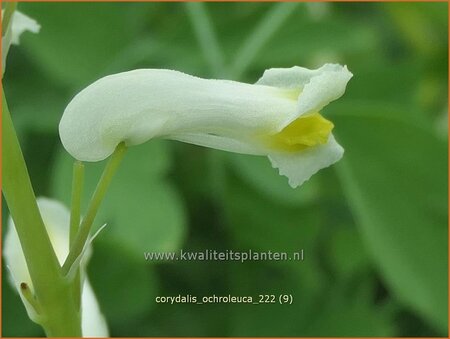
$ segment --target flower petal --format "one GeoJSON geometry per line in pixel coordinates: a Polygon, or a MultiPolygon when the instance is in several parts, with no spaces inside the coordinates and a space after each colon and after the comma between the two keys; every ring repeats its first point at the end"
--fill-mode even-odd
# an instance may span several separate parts
{"type": "Polygon", "coordinates": [[[124,141],[128,145],[136,145],[156,137],[174,136],[187,133],[202,134],[213,134],[233,138],[244,135],[248,136],[263,131],[276,131],[285,120],[296,113],[296,98],[293,99],[289,90],[224,80],[213,80],[203,79],[172,70],[142,69],[104,77],[90,85],[74,97],[65,110],[59,126],[61,141],[68,152],[74,157],[83,161],[98,161],[108,157],[119,143],[124,141]]]}
{"type": "Polygon", "coordinates": [[[87,278],[84,281],[82,297],[82,331],[83,337],[109,337],[109,332],[107,326],[106,321],[100,310],[98,302],[96,298],[93,290],[87,278]]]}
{"type": "Polygon", "coordinates": [[[336,64],[326,64],[315,71],[296,66],[289,68],[273,68],[265,71],[262,77],[258,80],[256,84],[275,86],[280,88],[297,89],[302,90],[298,98],[298,105],[296,114],[287,119],[284,124],[280,126],[280,130],[288,125],[300,116],[304,114],[319,112],[324,107],[344,94],[348,82],[353,75],[348,71],[347,67],[336,64]]]}
{"type": "MultiPolygon", "coordinates": [[[[57,201],[41,197],[40,196],[37,200],[39,209],[57,257],[60,263],[63,263],[68,253],[68,245],[69,223],[70,217],[68,209],[64,205],[57,201]]],[[[12,275],[18,284],[25,281],[33,292],[33,287],[22,249],[15,227],[13,220],[10,216],[7,223],[7,230],[4,243],[3,255],[12,275]]],[[[9,281],[14,284],[13,281],[9,281]]]]}
{"type": "MultiPolygon", "coordinates": [[[[38,197],[37,203],[51,242],[60,263],[62,265],[69,252],[70,212],[63,204],[58,201],[42,197],[38,197]]],[[[99,307],[85,274],[85,267],[91,254],[91,242],[95,236],[95,234],[90,240],[83,252],[81,267],[81,274],[84,279],[84,286],[82,296],[82,310],[83,336],[92,336],[107,337],[108,333],[105,320],[99,309],[99,307]],[[86,327],[87,335],[84,331],[84,325],[86,327]],[[93,321],[99,321],[95,325],[93,321]]],[[[13,220],[9,216],[4,243],[3,255],[10,272],[10,284],[15,287],[17,291],[20,291],[20,283],[25,282],[33,293],[34,289],[20,242],[13,220]]],[[[26,299],[22,298],[30,318],[35,322],[37,318],[33,312],[32,306],[27,303],[26,299]]]]}
{"type": "MultiPolygon", "coordinates": [[[[13,44],[18,45],[19,43],[21,34],[27,31],[34,33],[38,33],[40,29],[40,25],[33,19],[22,13],[18,11],[15,11],[12,17],[9,29],[7,31],[4,37],[2,37],[2,72],[4,73],[6,63],[7,53],[8,55],[10,45],[13,44]]],[[[2,20],[3,18],[4,10],[2,10],[2,20]]]]}
{"type": "Polygon", "coordinates": [[[11,28],[12,32],[12,36],[11,43],[18,45],[20,41],[21,34],[27,31],[34,33],[39,33],[41,27],[36,20],[33,19],[19,11],[15,11],[13,15],[11,28]]]}
{"type": "Polygon", "coordinates": [[[170,139],[192,144],[216,149],[231,152],[244,154],[257,155],[267,155],[267,149],[255,143],[248,140],[240,140],[236,138],[232,138],[216,135],[211,134],[193,133],[178,134],[180,135],[169,136],[166,138],[170,139]]]}
{"type": "MultiPolygon", "coordinates": [[[[9,280],[11,285],[16,288],[21,299],[25,307],[28,316],[33,322],[37,323],[41,323],[42,317],[40,316],[35,308],[27,299],[23,294],[21,288],[22,283],[17,280],[11,270],[9,265],[6,266],[9,272],[9,280]]],[[[27,286],[26,284],[27,288],[29,288],[28,284],[27,286]]]]}
{"type": "Polygon", "coordinates": [[[295,188],[301,185],[306,181],[314,174],[321,169],[329,166],[340,160],[343,156],[344,150],[336,141],[333,135],[331,134],[327,143],[325,144],[309,148],[296,153],[277,153],[269,154],[269,158],[274,168],[278,168],[280,175],[285,175],[288,179],[291,187],[295,188]]]}
{"type": "Polygon", "coordinates": [[[330,131],[324,124],[310,123],[302,127],[295,125],[300,134],[306,128],[310,136],[290,135],[293,129],[289,129],[288,141],[307,140],[306,149],[290,148],[290,152],[282,153],[270,141],[302,115],[318,114],[320,109],[343,94],[347,84],[352,75],[345,66],[327,64],[315,71],[297,67],[267,70],[259,81],[253,85],[232,81],[203,79],[172,70],[141,69],[105,77],[93,83],[74,97],[67,107],[59,125],[61,141],[68,152],[77,159],[84,161],[99,161],[109,156],[121,141],[129,145],[140,144],[152,138],[161,137],[238,153],[268,155],[283,175],[287,173],[292,186],[298,186],[318,170],[338,160],[342,155],[342,150],[331,137],[325,145],[315,146],[316,141],[326,142],[330,131]],[[298,161],[291,164],[292,158],[305,160],[302,173],[290,172],[299,168],[298,161]],[[321,126],[321,131],[310,130],[321,126]]]}

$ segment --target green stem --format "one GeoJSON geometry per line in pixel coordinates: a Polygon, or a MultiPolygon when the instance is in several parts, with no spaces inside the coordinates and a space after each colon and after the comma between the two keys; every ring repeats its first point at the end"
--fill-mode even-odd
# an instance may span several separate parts
{"type": "MultiPolygon", "coordinates": [[[[72,194],[70,224],[69,246],[72,246],[75,240],[76,235],[79,229],[80,224],[80,220],[81,200],[83,188],[84,176],[84,167],[83,163],[79,161],[75,161],[73,167],[72,194]]],[[[77,308],[80,309],[81,303],[81,284],[82,282],[79,268],[78,267],[73,284],[73,288],[74,298],[77,304],[77,308]]]]}
{"type": "Polygon", "coordinates": [[[234,79],[239,79],[260,51],[261,49],[286,20],[290,14],[292,14],[299,4],[295,2],[289,2],[285,3],[275,3],[266,15],[260,22],[249,36],[244,42],[237,53],[231,68],[231,73],[234,79]]]}
{"type": "Polygon", "coordinates": [[[117,147],[106,166],[90,202],[87,213],[80,225],[79,230],[73,244],[71,246],[69,254],[62,268],[62,272],[64,276],[68,274],[73,264],[74,264],[81,254],[88,238],[92,225],[101,203],[104,197],[112,179],[126,151],[126,147],[124,143],[120,143],[117,147]]]}
{"type": "Polygon", "coordinates": [[[72,194],[71,208],[70,223],[70,235],[69,239],[70,247],[74,241],[79,228],[80,220],[81,200],[83,187],[84,175],[84,166],[82,162],[76,161],[73,166],[72,194]]]}
{"type": "Polygon", "coordinates": [[[6,34],[14,12],[17,6],[17,2],[8,2],[5,9],[4,14],[2,18],[2,37],[6,34]]]}
{"type": "Polygon", "coordinates": [[[37,301],[41,306],[44,321],[43,326],[49,336],[81,336],[81,327],[79,317],[70,288],[61,276],[59,263],[52,246],[38,208],[35,196],[29,177],[27,169],[10,115],[5,96],[2,89],[2,149],[3,169],[2,178],[4,195],[18,234],[33,285],[37,301]]]}
{"type": "Polygon", "coordinates": [[[35,312],[39,315],[43,313],[42,312],[40,305],[35,298],[32,292],[27,283],[23,282],[21,283],[20,284],[20,293],[22,293],[22,295],[33,308],[35,312]]]}
{"type": "Polygon", "coordinates": [[[223,56],[224,55],[221,49],[208,13],[205,4],[201,2],[187,2],[185,4],[189,18],[194,29],[194,31],[199,42],[204,56],[205,57],[214,76],[221,77],[227,73],[223,56]]]}

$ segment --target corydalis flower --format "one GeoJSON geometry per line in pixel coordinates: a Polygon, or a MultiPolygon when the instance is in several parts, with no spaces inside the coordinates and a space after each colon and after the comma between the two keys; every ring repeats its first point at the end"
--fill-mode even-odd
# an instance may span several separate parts
{"type": "MultiPolygon", "coordinates": [[[[29,31],[33,33],[38,33],[40,29],[40,25],[33,19],[22,13],[18,11],[15,11],[11,19],[10,25],[7,29],[5,36],[2,36],[2,72],[4,73],[6,58],[11,44],[19,45],[20,40],[20,35],[26,31],[29,31]]],[[[2,10],[2,20],[3,18],[4,10],[2,10]]]]}
{"type": "Polygon", "coordinates": [[[123,141],[127,146],[139,144],[153,138],[166,138],[238,153],[268,156],[273,166],[279,168],[280,174],[287,176],[292,187],[297,187],[319,170],[336,162],[343,156],[343,150],[332,135],[333,124],[320,115],[319,111],[330,102],[340,97],[345,91],[346,85],[352,75],[345,67],[334,64],[327,64],[315,70],[298,67],[283,69],[270,69],[254,84],[223,80],[211,80],[203,79],[172,70],[142,69],[111,75],[98,80],[76,95],[66,108],[59,126],[60,135],[63,145],[72,156],[81,161],[99,161],[111,155],[118,144],[123,141]]]}
{"type": "MultiPolygon", "coordinates": [[[[40,197],[37,201],[40,212],[53,247],[61,265],[67,256],[69,251],[69,230],[70,214],[68,209],[58,201],[40,197]]],[[[21,284],[24,283],[33,291],[33,286],[19,239],[11,216],[8,221],[4,245],[4,254],[5,261],[10,271],[10,283],[18,290],[30,318],[34,321],[39,322],[39,318],[35,310],[21,294],[21,284]]],[[[93,290],[84,272],[84,269],[88,261],[91,249],[87,248],[81,264],[83,280],[83,285],[81,305],[82,319],[82,333],[84,337],[109,337],[106,322],[101,312],[93,290]]]]}

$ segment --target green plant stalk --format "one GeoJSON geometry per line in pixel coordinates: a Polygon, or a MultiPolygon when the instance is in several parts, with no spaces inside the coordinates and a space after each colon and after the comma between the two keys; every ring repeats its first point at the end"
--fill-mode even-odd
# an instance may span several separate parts
{"type": "Polygon", "coordinates": [[[17,136],[12,122],[6,99],[2,88],[2,148],[3,170],[2,178],[3,184],[2,189],[17,231],[26,261],[33,285],[37,301],[41,307],[43,320],[42,324],[48,336],[62,337],[81,336],[81,324],[79,314],[75,304],[70,286],[61,274],[59,262],[55,254],[41,217],[17,136]]]}
{"type": "Polygon", "coordinates": [[[223,56],[225,56],[221,49],[205,4],[201,2],[187,2],[185,4],[189,18],[194,29],[195,34],[200,45],[202,51],[211,71],[215,77],[222,77],[227,75],[227,72],[223,56]]]}
{"type": "Polygon", "coordinates": [[[99,182],[89,204],[88,210],[80,225],[79,230],[73,244],[71,246],[69,254],[62,268],[63,275],[66,276],[70,271],[73,265],[82,253],[89,236],[92,226],[94,220],[99,208],[113,177],[119,166],[127,149],[124,143],[120,143],[116,148],[104,170],[99,182]]]}
{"type": "Polygon", "coordinates": [[[79,161],[75,161],[73,167],[72,193],[71,202],[70,228],[70,233],[69,242],[71,246],[74,241],[79,228],[80,221],[81,201],[82,193],[83,189],[84,173],[84,167],[83,163],[79,161]]]}
{"type": "Polygon", "coordinates": [[[231,67],[231,73],[234,79],[239,79],[260,51],[261,49],[273,35],[282,25],[285,21],[294,11],[301,2],[288,2],[286,3],[275,3],[272,7],[244,42],[236,54],[235,59],[231,67]]]}
{"type": "MultiPolygon", "coordinates": [[[[72,246],[74,242],[79,228],[80,222],[81,200],[83,188],[84,176],[84,167],[83,163],[79,161],[75,161],[73,167],[72,193],[71,202],[70,227],[69,246],[72,246]]],[[[81,305],[81,278],[80,269],[78,268],[73,282],[73,286],[74,298],[76,302],[77,308],[80,309],[81,305]]]]}
{"type": "Polygon", "coordinates": [[[12,33],[11,26],[13,15],[17,6],[17,2],[8,2],[5,7],[2,17],[2,29],[2,66],[1,64],[2,72],[2,79],[3,77],[6,65],[6,57],[9,51],[10,46],[12,38],[12,33]]]}
{"type": "Polygon", "coordinates": [[[8,2],[5,8],[4,15],[2,19],[2,38],[6,33],[7,31],[9,26],[14,12],[17,6],[17,2],[8,2]]]}

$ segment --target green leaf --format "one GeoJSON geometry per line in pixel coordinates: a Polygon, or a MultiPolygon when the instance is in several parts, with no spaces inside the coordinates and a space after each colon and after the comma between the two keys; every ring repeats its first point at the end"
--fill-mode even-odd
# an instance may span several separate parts
{"type": "Polygon", "coordinates": [[[230,317],[232,324],[232,336],[241,337],[263,337],[267,336],[280,337],[338,336],[339,337],[392,336],[394,332],[392,315],[385,306],[374,304],[371,288],[372,279],[359,280],[356,285],[338,284],[334,281],[328,286],[317,291],[311,290],[305,285],[303,276],[268,268],[265,263],[246,263],[233,266],[233,278],[232,294],[237,295],[251,295],[256,302],[259,294],[274,294],[277,298],[281,294],[290,294],[293,298],[292,304],[260,304],[256,305],[240,304],[233,305],[233,309],[230,317]]]}
{"type": "Polygon", "coordinates": [[[371,288],[372,280],[366,279],[361,281],[355,286],[345,284],[341,285],[337,284],[323,293],[322,297],[321,306],[311,319],[303,335],[308,336],[331,337],[331,336],[340,337],[389,337],[394,336],[395,330],[391,309],[389,305],[374,305],[371,288]]]}
{"type": "Polygon", "coordinates": [[[387,3],[383,6],[387,13],[391,17],[393,24],[393,34],[397,34],[396,29],[403,37],[418,53],[422,53],[426,55],[439,53],[446,49],[448,40],[447,34],[448,30],[448,17],[444,14],[448,12],[448,4],[442,3],[417,3],[413,4],[391,3],[387,3]]]}
{"type": "Polygon", "coordinates": [[[225,215],[230,226],[235,246],[238,250],[245,249],[251,249],[257,251],[285,252],[291,257],[302,250],[306,259],[302,261],[291,260],[283,261],[269,261],[268,263],[299,273],[302,277],[304,284],[310,288],[310,292],[315,291],[323,284],[323,273],[318,265],[319,257],[315,251],[320,233],[320,227],[324,219],[320,209],[285,206],[277,204],[261,195],[241,182],[230,180],[230,184],[227,190],[227,194],[224,200],[225,215]]]}
{"type": "MultiPolygon", "coordinates": [[[[312,19],[305,11],[298,10],[277,33],[276,38],[269,41],[255,59],[251,66],[251,70],[258,71],[257,76],[261,76],[261,69],[273,67],[290,67],[294,65],[301,65],[311,67],[317,67],[326,62],[350,63],[351,59],[370,53],[376,53],[379,44],[379,39],[373,26],[356,22],[352,25],[348,25],[348,19],[334,15],[319,21],[312,19]]],[[[236,30],[237,35],[242,34],[236,30]]]]}
{"type": "MultiPolygon", "coordinates": [[[[186,228],[184,210],[178,194],[169,182],[164,178],[170,165],[170,159],[166,141],[152,141],[145,144],[133,147],[129,149],[112,183],[100,208],[96,221],[97,227],[106,222],[108,225],[105,231],[105,236],[119,240],[122,247],[126,248],[137,257],[142,258],[145,251],[172,251],[177,249],[183,240],[186,228]]],[[[53,191],[56,197],[64,201],[68,204],[70,200],[70,185],[73,160],[65,152],[61,152],[56,160],[55,173],[53,183],[53,191]]],[[[98,163],[86,163],[84,192],[82,204],[83,212],[105,166],[104,162],[98,163]]]]}
{"type": "Polygon", "coordinates": [[[41,30],[38,36],[28,36],[24,35],[22,45],[32,57],[49,75],[63,84],[72,88],[88,84],[100,76],[107,65],[130,41],[135,34],[136,25],[126,23],[127,19],[126,12],[130,8],[130,4],[80,3],[22,3],[21,8],[24,12],[37,20],[41,26],[41,30]]]}
{"type": "MultiPolygon", "coordinates": [[[[337,101],[332,103],[330,107],[350,100],[360,102],[368,102],[384,104],[397,104],[405,109],[417,111],[417,97],[416,92],[418,76],[424,73],[424,67],[416,61],[409,61],[395,62],[378,59],[370,63],[359,63],[349,64],[349,69],[353,72],[354,76],[349,83],[345,95],[337,101]]],[[[393,114],[398,114],[403,113],[394,111],[393,114]]],[[[411,115],[411,111],[409,111],[407,115],[411,115]]]]}
{"type": "Polygon", "coordinates": [[[297,189],[293,189],[288,185],[287,178],[279,175],[278,170],[272,167],[267,157],[260,157],[236,154],[229,154],[228,157],[233,168],[238,176],[246,181],[250,185],[268,198],[280,203],[288,205],[295,206],[310,204],[317,201],[320,193],[319,178],[314,176],[303,185],[297,189]]]}
{"type": "Polygon", "coordinates": [[[333,272],[335,272],[336,276],[346,281],[347,281],[357,274],[365,273],[370,270],[372,265],[361,237],[354,228],[346,227],[333,228],[333,229],[329,233],[329,239],[326,248],[326,257],[333,272]]]}
{"type": "Polygon", "coordinates": [[[22,135],[29,131],[44,133],[57,133],[59,121],[64,110],[65,106],[70,99],[70,95],[59,86],[57,86],[42,72],[35,67],[30,67],[29,61],[26,57],[24,58],[23,50],[17,47],[11,50],[11,58],[3,81],[11,111],[13,121],[18,134],[22,135]]]}
{"type": "Polygon", "coordinates": [[[304,330],[311,318],[311,309],[316,301],[317,291],[312,291],[303,284],[301,275],[297,276],[291,272],[274,267],[268,267],[267,263],[257,262],[248,262],[243,264],[233,263],[231,273],[234,278],[231,281],[231,295],[252,296],[254,302],[259,302],[259,295],[275,295],[277,300],[280,294],[292,295],[293,303],[281,305],[277,302],[273,304],[234,304],[230,313],[231,331],[230,336],[235,337],[286,337],[303,336],[304,330]]]}
{"type": "Polygon", "coordinates": [[[122,249],[120,242],[103,241],[103,240],[95,243],[93,255],[88,266],[88,277],[91,282],[97,298],[99,302],[101,310],[104,314],[111,331],[114,332],[114,327],[126,323],[133,321],[144,312],[148,312],[155,305],[154,299],[157,294],[157,277],[153,270],[153,267],[149,265],[142,259],[136,260],[122,249]]]}
{"type": "Polygon", "coordinates": [[[429,130],[406,122],[378,116],[349,115],[334,116],[337,137],[346,150],[343,160],[337,166],[347,196],[368,250],[377,264],[387,285],[395,297],[414,310],[445,334],[447,330],[447,192],[447,150],[444,142],[440,141],[429,130]]]}

